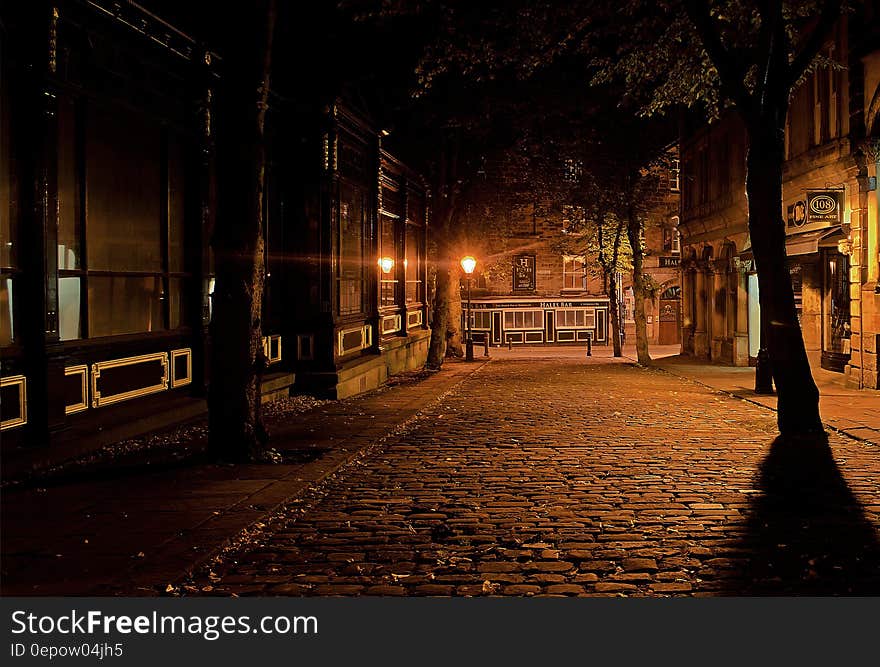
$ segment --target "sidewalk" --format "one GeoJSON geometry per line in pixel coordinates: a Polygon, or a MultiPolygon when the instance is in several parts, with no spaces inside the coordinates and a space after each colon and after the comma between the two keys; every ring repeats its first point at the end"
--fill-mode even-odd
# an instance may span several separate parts
{"type": "MultiPolygon", "coordinates": [[[[820,392],[820,412],[825,425],[851,437],[880,445],[880,391],[848,389],[842,375],[821,368],[818,355],[810,358],[813,377],[820,392]]],[[[679,354],[680,345],[651,346],[649,351],[654,365],[676,376],[737,397],[775,411],[778,400],[775,393],[767,395],[754,393],[755,368],[751,367],[734,367],[700,362],[679,354]]],[[[491,355],[498,359],[563,359],[578,360],[586,358],[586,348],[582,346],[535,347],[491,348],[491,355]]],[[[591,349],[592,357],[597,360],[614,361],[612,347],[596,345],[591,349]]],[[[634,345],[624,345],[621,362],[628,363],[636,360],[637,356],[634,345]]]]}
{"type": "MultiPolygon", "coordinates": [[[[824,370],[819,366],[818,359],[811,359],[812,374],[820,393],[820,413],[826,426],[851,437],[880,445],[880,392],[872,390],[858,390],[845,387],[843,377],[839,374],[824,370]]],[[[694,359],[678,355],[670,356],[655,356],[655,366],[674,375],[729,394],[776,411],[777,398],[775,394],[756,394],[754,390],[755,369],[748,367],[734,367],[697,363],[694,359]]],[[[635,351],[629,347],[624,350],[628,357],[635,359],[635,351]]]]}
{"type": "Polygon", "coordinates": [[[272,446],[300,463],[275,465],[242,465],[190,464],[164,471],[126,471],[99,479],[88,479],[39,488],[6,488],[2,494],[2,595],[73,595],[156,594],[157,581],[171,583],[250,526],[305,489],[334,473],[372,446],[395,437],[419,412],[443,397],[485,364],[454,361],[445,363],[442,371],[420,381],[384,388],[361,397],[329,404],[297,417],[272,433],[272,446]]]}

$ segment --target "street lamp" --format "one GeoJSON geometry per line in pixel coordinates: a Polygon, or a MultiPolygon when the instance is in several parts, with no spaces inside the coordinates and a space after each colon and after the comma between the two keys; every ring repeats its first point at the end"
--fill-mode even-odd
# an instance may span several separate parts
{"type": "Polygon", "coordinates": [[[471,256],[464,256],[460,262],[461,266],[467,277],[467,309],[466,313],[467,325],[466,350],[466,361],[474,361],[473,346],[471,327],[471,277],[476,265],[476,259],[471,256]]]}
{"type": "Polygon", "coordinates": [[[382,274],[379,281],[380,293],[380,306],[393,305],[394,297],[393,281],[389,279],[389,275],[393,269],[395,264],[394,258],[387,256],[383,256],[378,259],[378,264],[382,274]]]}
{"type": "Polygon", "coordinates": [[[394,259],[388,256],[379,258],[378,263],[382,271],[386,275],[390,273],[394,266],[394,259]]]}

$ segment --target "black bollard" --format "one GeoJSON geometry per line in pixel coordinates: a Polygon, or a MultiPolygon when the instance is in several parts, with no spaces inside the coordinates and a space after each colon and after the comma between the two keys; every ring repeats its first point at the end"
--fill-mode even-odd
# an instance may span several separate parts
{"type": "Polygon", "coordinates": [[[490,356],[489,351],[489,337],[488,333],[487,333],[484,339],[484,357],[488,357],[490,356]]]}
{"type": "Polygon", "coordinates": [[[589,336],[587,339],[587,352],[586,354],[588,357],[591,356],[591,340],[592,340],[589,336]]]}
{"type": "Polygon", "coordinates": [[[773,394],[772,371],[768,352],[765,348],[761,348],[758,352],[755,376],[755,393],[760,394],[773,394]]]}

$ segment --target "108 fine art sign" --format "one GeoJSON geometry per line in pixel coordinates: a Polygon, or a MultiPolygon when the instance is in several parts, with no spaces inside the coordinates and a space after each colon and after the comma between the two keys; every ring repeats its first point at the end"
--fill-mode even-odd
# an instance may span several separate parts
{"type": "Polygon", "coordinates": [[[825,190],[807,190],[806,225],[821,223],[825,225],[834,225],[842,223],[843,196],[844,190],[823,189],[825,190]]]}

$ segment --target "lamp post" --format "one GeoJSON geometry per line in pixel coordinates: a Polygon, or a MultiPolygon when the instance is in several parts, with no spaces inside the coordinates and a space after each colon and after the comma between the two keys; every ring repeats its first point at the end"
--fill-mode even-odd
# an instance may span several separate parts
{"type": "Polygon", "coordinates": [[[466,349],[465,357],[466,361],[474,361],[472,332],[471,331],[471,277],[476,265],[476,259],[471,256],[464,256],[461,260],[460,264],[467,277],[467,307],[466,314],[467,326],[466,349]]]}

